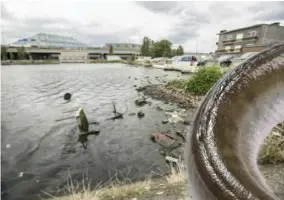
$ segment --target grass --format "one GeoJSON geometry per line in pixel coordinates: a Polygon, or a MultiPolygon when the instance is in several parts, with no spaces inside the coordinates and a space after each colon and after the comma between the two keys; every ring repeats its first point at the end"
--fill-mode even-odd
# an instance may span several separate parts
{"type": "Polygon", "coordinates": [[[261,147],[258,157],[258,163],[261,164],[267,164],[272,163],[270,164],[275,164],[279,163],[284,162],[284,128],[283,128],[279,125],[275,127],[267,137],[261,147]]]}
{"type": "MultiPolygon", "coordinates": [[[[133,183],[129,182],[122,182],[117,180],[112,182],[111,184],[106,187],[98,187],[92,191],[90,185],[91,184],[86,184],[83,180],[81,184],[77,182],[72,181],[71,177],[69,176],[67,181],[66,192],[66,196],[55,197],[45,192],[46,195],[49,196],[49,200],[121,200],[126,198],[129,199],[137,197],[147,193],[152,193],[153,195],[155,189],[161,189],[159,185],[161,185],[159,181],[156,181],[150,177],[147,178],[143,181],[133,183]]],[[[174,185],[182,184],[182,185],[186,183],[185,169],[183,165],[177,164],[176,168],[171,166],[169,172],[165,177],[166,183],[163,185],[168,185],[171,187],[174,185]]]]}
{"type": "Polygon", "coordinates": [[[180,80],[174,79],[176,80],[169,81],[166,86],[167,87],[173,89],[178,89],[176,90],[184,89],[186,81],[187,80],[180,80]]]}

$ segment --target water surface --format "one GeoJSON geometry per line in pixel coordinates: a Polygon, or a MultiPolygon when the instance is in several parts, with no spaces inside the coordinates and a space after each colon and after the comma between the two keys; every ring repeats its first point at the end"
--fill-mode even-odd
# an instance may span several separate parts
{"type": "Polygon", "coordinates": [[[153,171],[159,173],[165,170],[165,161],[158,151],[158,145],[153,143],[149,140],[149,134],[158,130],[164,130],[168,127],[160,123],[164,116],[164,112],[158,111],[154,108],[161,102],[151,100],[153,105],[136,108],[134,101],[138,96],[134,85],[141,86],[149,84],[149,78],[152,83],[159,83],[160,79],[170,80],[182,75],[176,72],[165,72],[159,69],[153,69],[130,67],[120,64],[63,64],[59,65],[6,66],[1,67],[2,77],[2,119],[1,123],[2,139],[2,183],[3,199],[28,199],[35,198],[39,195],[43,195],[42,191],[53,192],[58,190],[65,185],[69,173],[73,180],[81,180],[84,172],[94,184],[107,181],[116,174],[120,177],[128,177],[132,179],[142,178],[153,171]],[[101,129],[100,136],[89,136],[88,149],[83,149],[81,144],[77,142],[79,132],[77,128],[75,119],[56,121],[63,118],[73,116],[75,112],[67,112],[76,109],[82,105],[90,121],[99,121],[99,125],[92,125],[89,129],[101,129]],[[112,101],[116,102],[118,112],[127,112],[122,120],[109,121],[104,119],[112,117],[112,101]],[[136,112],[140,110],[146,113],[145,118],[139,119],[135,116],[127,116],[131,112],[136,112]],[[62,99],[65,92],[73,93],[71,102],[67,103],[62,99]]]}

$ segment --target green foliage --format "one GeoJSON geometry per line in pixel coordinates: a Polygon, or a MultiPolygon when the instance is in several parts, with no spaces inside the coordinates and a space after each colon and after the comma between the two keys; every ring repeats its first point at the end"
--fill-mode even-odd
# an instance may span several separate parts
{"type": "Polygon", "coordinates": [[[184,54],[184,50],[182,46],[180,44],[177,49],[177,56],[182,55],[184,54]]]}
{"type": "Polygon", "coordinates": [[[135,61],[136,60],[136,56],[134,55],[131,56],[131,61],[135,61]]]}
{"type": "Polygon", "coordinates": [[[1,44],[1,60],[7,60],[7,47],[6,46],[2,46],[1,44]]]}
{"type": "Polygon", "coordinates": [[[9,54],[10,60],[14,60],[14,54],[11,52],[9,52],[9,54]]]}
{"type": "Polygon", "coordinates": [[[113,45],[110,45],[109,51],[109,55],[113,55],[114,53],[113,49],[113,45]]]}
{"type": "Polygon", "coordinates": [[[222,73],[220,69],[217,67],[201,67],[192,77],[191,79],[186,82],[185,86],[185,90],[189,92],[193,92],[193,93],[198,95],[202,95],[206,94],[213,85],[222,77],[222,73]]]}
{"type": "Polygon", "coordinates": [[[183,55],[183,48],[181,45],[177,48],[179,49],[172,49],[172,44],[169,40],[165,39],[158,41],[154,41],[152,40],[148,37],[144,37],[143,40],[141,48],[141,55],[144,56],[151,56],[152,58],[161,57],[172,57],[178,55],[183,55]]]}
{"type": "Polygon", "coordinates": [[[184,80],[171,80],[173,81],[169,81],[167,84],[168,89],[169,88],[176,89],[183,89],[185,86],[186,81],[184,80]]]}
{"type": "Polygon", "coordinates": [[[26,56],[25,48],[23,46],[17,49],[18,53],[18,57],[20,60],[24,60],[26,56]]]}
{"type": "Polygon", "coordinates": [[[151,49],[153,41],[148,37],[144,37],[143,40],[143,42],[141,48],[141,55],[144,56],[151,56],[151,49]]]}

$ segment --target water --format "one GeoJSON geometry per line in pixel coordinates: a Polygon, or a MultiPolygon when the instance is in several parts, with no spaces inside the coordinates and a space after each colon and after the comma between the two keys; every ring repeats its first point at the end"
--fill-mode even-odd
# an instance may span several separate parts
{"type": "Polygon", "coordinates": [[[149,136],[152,132],[165,129],[161,122],[164,117],[164,113],[155,110],[156,105],[162,103],[152,100],[152,106],[147,105],[141,108],[136,108],[134,101],[138,96],[133,85],[142,86],[148,84],[148,76],[152,83],[159,83],[156,77],[163,77],[169,80],[181,75],[175,72],[167,72],[157,69],[153,69],[129,67],[121,64],[63,64],[59,65],[7,66],[2,66],[2,95],[1,99],[2,109],[2,122],[1,126],[2,136],[2,158],[2,199],[25,199],[38,198],[43,195],[43,191],[51,193],[61,189],[66,183],[67,176],[71,175],[73,180],[82,180],[83,173],[86,173],[93,184],[107,181],[116,174],[120,177],[128,177],[132,179],[138,179],[153,172],[160,173],[165,170],[165,161],[158,151],[158,145],[151,142],[149,136]],[[77,142],[79,132],[74,119],[55,121],[63,118],[73,116],[75,112],[67,112],[76,109],[81,106],[84,108],[89,121],[99,121],[100,125],[91,125],[90,129],[101,129],[100,136],[89,136],[88,149],[83,149],[81,144],[77,142]],[[112,117],[112,101],[116,102],[118,112],[137,112],[141,109],[146,115],[141,119],[125,114],[123,120],[110,121],[105,119],[112,117]],[[63,95],[67,92],[72,93],[71,103],[64,102],[63,95]]]}

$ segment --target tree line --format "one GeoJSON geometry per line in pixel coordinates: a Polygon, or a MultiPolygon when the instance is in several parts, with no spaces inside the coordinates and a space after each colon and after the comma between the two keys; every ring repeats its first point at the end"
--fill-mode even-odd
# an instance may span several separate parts
{"type": "Polygon", "coordinates": [[[153,58],[160,57],[172,57],[182,55],[184,54],[184,50],[182,45],[179,45],[178,48],[172,48],[172,42],[166,39],[163,39],[159,41],[155,41],[151,39],[148,37],[144,37],[143,40],[141,48],[141,56],[149,56],[153,58]]]}

